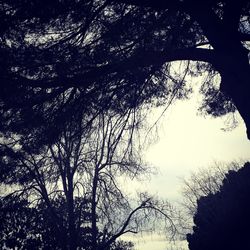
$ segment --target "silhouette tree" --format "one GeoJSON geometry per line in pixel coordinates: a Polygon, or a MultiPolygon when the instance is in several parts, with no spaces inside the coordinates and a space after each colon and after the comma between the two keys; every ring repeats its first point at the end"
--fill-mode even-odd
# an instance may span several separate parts
{"type": "Polygon", "coordinates": [[[140,194],[138,200],[133,201],[130,197],[125,194],[119,180],[125,177],[129,179],[136,178],[148,171],[140,161],[139,155],[133,143],[133,138],[139,125],[135,110],[132,109],[120,115],[113,111],[102,112],[92,121],[91,126],[86,126],[90,118],[85,114],[77,123],[74,119],[68,122],[61,135],[55,143],[42,148],[39,153],[35,153],[23,144],[18,144],[15,135],[2,141],[2,152],[0,172],[1,176],[0,181],[12,190],[12,194],[27,200],[31,203],[27,209],[38,208],[48,215],[51,231],[49,231],[58,248],[74,250],[78,247],[82,249],[101,250],[124,247],[129,248],[130,246],[117,241],[119,237],[127,233],[137,233],[146,228],[152,228],[155,219],[161,217],[174,230],[174,226],[171,220],[171,208],[169,204],[155,199],[146,194],[140,194]],[[89,247],[85,246],[87,241],[89,247]]]}
{"type": "MultiPolygon", "coordinates": [[[[1,95],[1,124],[0,128],[3,133],[9,132],[18,133],[29,138],[30,145],[34,142],[31,148],[36,148],[40,145],[53,142],[62,130],[68,120],[77,119],[76,114],[80,112],[91,113],[93,117],[103,110],[112,109],[122,113],[128,108],[136,107],[146,99],[159,94],[164,87],[152,81],[145,82],[150,68],[129,72],[120,67],[124,54],[132,46],[130,41],[125,41],[125,49],[120,48],[119,40],[123,40],[121,33],[117,31],[121,17],[133,15],[134,11],[129,8],[113,5],[108,7],[108,1],[57,1],[51,2],[33,1],[24,3],[18,1],[12,4],[6,2],[1,10],[5,25],[2,30],[2,55],[1,80],[3,88],[1,95]],[[108,69],[110,63],[114,63],[121,73],[114,73],[108,69]],[[107,69],[102,67],[108,65],[107,69]]],[[[124,28],[129,26],[129,20],[125,19],[124,28]]]]}
{"type": "MultiPolygon", "coordinates": [[[[59,235],[56,231],[53,222],[54,218],[51,215],[49,210],[44,202],[40,202],[36,206],[29,204],[32,203],[23,197],[13,194],[1,198],[0,214],[1,222],[0,232],[1,238],[1,248],[3,249],[7,248],[14,249],[65,249],[64,242],[65,244],[64,234],[59,235]]],[[[51,201],[54,209],[62,221],[62,225],[61,232],[66,232],[66,204],[64,199],[61,197],[51,201]]],[[[89,227],[85,225],[80,227],[79,234],[80,241],[79,246],[83,249],[90,249],[91,245],[90,231],[89,227]]],[[[81,214],[84,219],[88,218],[90,213],[86,210],[88,202],[76,198],[77,205],[75,207],[76,213],[80,213],[79,207],[82,209],[81,214]],[[82,206],[85,202],[86,206],[82,206]],[[79,204],[83,204],[80,207],[79,204]]]]}
{"type": "Polygon", "coordinates": [[[217,193],[208,195],[199,199],[197,211],[194,220],[195,225],[193,234],[188,234],[187,239],[189,243],[189,249],[193,250],[198,249],[247,249],[250,247],[248,238],[249,232],[249,209],[250,205],[249,198],[250,186],[249,182],[250,172],[250,163],[246,163],[243,168],[242,168],[237,171],[230,171],[226,176],[220,189],[217,193]]]}
{"type": "MultiPolygon", "coordinates": [[[[159,64],[177,60],[187,60],[207,62],[211,66],[205,65],[206,70],[214,70],[219,73],[221,80],[219,89],[214,88],[209,80],[205,85],[203,90],[208,94],[204,101],[208,104],[208,111],[216,115],[222,114],[227,110],[232,110],[232,100],[246,123],[248,139],[250,136],[250,118],[249,114],[250,104],[249,98],[247,94],[250,79],[249,54],[249,43],[250,39],[249,28],[249,16],[250,6],[249,1],[245,0],[236,1],[224,0],[207,0],[203,1],[191,0],[172,0],[168,1],[154,0],[143,1],[137,0],[114,0],[114,2],[120,2],[147,8],[153,9],[160,12],[164,11],[168,13],[168,18],[175,16],[177,20],[177,26],[168,26],[166,33],[175,45],[175,47],[169,47],[165,43],[165,50],[162,50],[157,61],[159,64]]],[[[157,56],[158,52],[151,49],[152,57],[157,56]]],[[[149,60],[147,53],[144,59],[149,60]]],[[[198,72],[201,67],[197,64],[198,72]]]]}
{"type": "Polygon", "coordinates": [[[183,210],[182,213],[181,224],[189,231],[192,227],[192,220],[197,210],[197,202],[201,197],[210,195],[215,193],[219,191],[223,181],[226,177],[227,173],[232,170],[237,171],[242,167],[242,163],[237,162],[233,162],[229,164],[224,164],[219,162],[215,162],[211,167],[204,169],[203,167],[196,172],[192,172],[189,178],[183,180],[183,186],[181,191],[182,195],[181,208],[183,210]]]}
{"type": "MultiPolygon", "coordinates": [[[[177,229],[176,239],[183,241],[186,241],[186,235],[192,233],[194,224],[193,219],[197,211],[198,202],[202,197],[217,193],[220,189],[224,179],[225,179],[229,171],[236,171],[242,168],[243,162],[233,162],[229,164],[225,164],[221,162],[215,162],[208,168],[201,168],[195,172],[191,172],[190,176],[186,178],[181,179],[182,184],[181,193],[181,198],[178,202],[176,207],[178,211],[175,222],[177,229]]],[[[175,243],[173,243],[173,247],[175,250],[175,243]]]]}
{"type": "Polygon", "coordinates": [[[39,230],[37,226],[38,224],[39,218],[36,213],[35,209],[29,208],[26,205],[27,202],[23,201],[19,201],[17,197],[14,197],[10,200],[8,196],[4,199],[0,199],[0,216],[1,220],[0,233],[1,238],[0,245],[1,249],[13,249],[17,248],[22,250],[24,246],[28,249],[38,249],[41,245],[40,238],[36,236],[40,230],[39,230]]]}
{"type": "MultiPolygon", "coordinates": [[[[37,206],[30,206],[29,201],[14,195],[10,195],[1,199],[0,213],[1,223],[0,231],[1,239],[0,245],[2,249],[8,248],[13,249],[28,249],[32,250],[37,249],[64,249],[64,240],[62,236],[58,237],[55,233],[54,227],[52,222],[53,220],[47,207],[44,203],[41,203],[37,206]]],[[[90,227],[86,225],[85,227],[82,226],[79,231],[79,236],[78,249],[92,249],[91,240],[90,227]]],[[[66,206],[65,201],[61,196],[61,199],[53,200],[53,204],[56,209],[58,214],[62,215],[63,223],[65,226],[66,222],[66,212],[65,208],[66,206]]],[[[133,249],[133,243],[119,240],[111,244],[110,249],[115,250],[129,250],[133,249]]],[[[81,204],[81,206],[75,206],[77,213],[81,213],[84,221],[87,221],[91,213],[84,209],[82,205],[84,201],[77,199],[75,203],[81,204]],[[78,210],[81,207],[81,212],[78,210]]],[[[86,210],[88,206],[84,206],[86,210]]],[[[84,203],[87,205],[88,201],[84,203]]]]}
{"type": "Polygon", "coordinates": [[[74,119],[79,110],[89,113],[94,117],[102,110],[112,109],[120,112],[129,107],[135,107],[145,103],[154,103],[154,97],[161,102],[185,96],[188,91],[185,80],[186,74],[198,75],[202,72],[208,72],[209,76],[204,82],[202,90],[205,94],[204,105],[206,110],[214,115],[221,115],[235,110],[235,104],[249,129],[249,114],[250,102],[248,96],[249,68],[248,58],[249,24],[249,4],[247,0],[233,1],[206,0],[202,2],[194,0],[172,0],[165,3],[161,1],[114,0],[76,1],[43,1],[39,0],[19,1],[2,1],[0,10],[1,16],[0,64],[2,91],[0,96],[1,102],[1,121],[0,128],[3,133],[16,133],[28,137],[32,148],[53,142],[63,129],[67,120],[74,119]],[[171,62],[184,60],[184,75],[175,74],[171,62]],[[220,88],[213,80],[218,73],[221,78],[220,88]]]}

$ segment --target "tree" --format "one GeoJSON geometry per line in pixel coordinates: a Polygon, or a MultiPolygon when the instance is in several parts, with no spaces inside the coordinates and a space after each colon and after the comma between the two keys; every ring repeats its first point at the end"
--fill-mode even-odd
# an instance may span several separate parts
{"type": "MultiPolygon", "coordinates": [[[[42,200],[37,206],[32,206],[29,200],[14,194],[1,197],[0,215],[1,221],[0,233],[1,237],[1,249],[16,249],[14,248],[22,249],[63,249],[65,243],[63,234],[60,235],[56,234],[53,219],[50,214],[50,210],[42,200]]],[[[67,215],[66,214],[66,204],[64,199],[62,197],[52,200],[51,202],[57,215],[61,216],[62,224],[65,225],[67,215]]],[[[89,227],[85,226],[80,228],[79,237],[81,240],[79,246],[85,249],[90,249],[91,244],[89,227]]],[[[83,218],[89,218],[89,213],[86,209],[87,201],[76,199],[75,211],[79,214],[79,202],[84,208],[81,212],[83,218]]]]}
{"type": "MultiPolygon", "coordinates": [[[[53,142],[62,130],[67,120],[76,119],[77,113],[82,111],[90,114],[94,117],[103,110],[111,109],[121,112],[128,108],[132,108],[141,104],[145,98],[157,95],[159,86],[152,82],[148,83],[141,82],[141,88],[138,83],[141,79],[146,79],[146,73],[124,72],[118,77],[109,70],[102,67],[109,62],[119,62],[125,52],[118,46],[113,44],[115,40],[110,44],[110,37],[122,39],[115,35],[119,25],[118,21],[128,10],[130,16],[134,11],[124,7],[108,6],[108,1],[75,1],[75,3],[64,1],[47,2],[46,9],[41,8],[45,2],[38,1],[25,3],[21,1],[14,4],[6,3],[2,9],[2,16],[6,25],[3,29],[2,52],[5,56],[2,57],[2,74],[3,89],[1,97],[1,131],[5,133],[10,132],[20,134],[27,138],[32,147],[53,142]],[[113,32],[109,31],[108,27],[113,27],[113,32]]],[[[124,25],[128,26],[128,19],[124,25]]]]}
{"type": "MultiPolygon", "coordinates": [[[[49,215],[49,211],[44,203],[40,203],[39,206],[34,207],[30,206],[28,200],[21,199],[17,196],[10,195],[1,199],[0,213],[1,223],[0,231],[1,239],[1,248],[4,249],[8,248],[12,249],[16,248],[21,249],[28,249],[32,250],[37,249],[63,249],[63,239],[56,236],[53,228],[53,224],[49,215]]],[[[80,229],[79,236],[80,242],[77,246],[81,249],[92,249],[91,245],[90,228],[87,226],[80,229]]],[[[126,242],[119,240],[111,244],[110,249],[115,250],[132,250],[134,246],[132,242],[126,242]]],[[[53,204],[58,208],[57,213],[65,213],[65,201],[62,199],[53,200],[53,204]]],[[[82,213],[85,220],[90,216],[89,212],[82,209],[81,213],[82,213]]],[[[75,201],[79,203],[79,199],[75,201]]],[[[76,209],[80,207],[77,205],[76,209]]]]}
{"type": "Polygon", "coordinates": [[[250,247],[248,238],[249,232],[249,209],[250,205],[249,201],[250,183],[249,185],[250,169],[250,164],[246,163],[243,168],[242,168],[237,171],[229,171],[226,177],[223,181],[223,184],[218,192],[202,197],[198,200],[198,206],[197,211],[194,217],[194,221],[195,225],[193,234],[188,234],[187,239],[189,243],[189,249],[193,250],[198,249],[247,249],[250,247]]]}
{"type": "MultiPolygon", "coordinates": [[[[175,48],[166,48],[159,58],[159,63],[180,60],[184,60],[201,61],[209,63],[215,71],[219,73],[221,79],[219,91],[214,89],[210,81],[205,88],[208,94],[207,101],[210,102],[209,108],[211,112],[218,115],[223,113],[223,108],[219,105],[222,101],[224,108],[232,109],[232,105],[227,103],[232,101],[240,113],[246,124],[248,139],[250,135],[249,129],[250,125],[250,118],[249,114],[250,104],[249,98],[247,94],[250,76],[249,58],[248,60],[250,38],[249,33],[249,10],[250,6],[249,1],[245,0],[236,1],[224,0],[225,1],[215,0],[198,1],[196,0],[172,0],[163,2],[159,0],[155,1],[125,0],[116,0],[113,2],[121,2],[138,6],[151,8],[158,11],[165,11],[175,15],[181,19],[182,23],[178,30],[171,27],[168,34],[174,37],[177,47],[175,48]]],[[[207,71],[212,68],[206,67],[207,71]]]]}
{"type": "MultiPolygon", "coordinates": [[[[92,121],[91,126],[85,126],[89,121],[88,114],[83,114],[82,119],[77,121],[74,119],[68,122],[61,135],[55,143],[44,147],[36,153],[24,144],[18,144],[19,140],[16,136],[5,138],[2,143],[1,162],[1,183],[7,185],[12,192],[9,196],[17,196],[30,203],[22,209],[35,209],[43,212],[42,219],[46,215],[53,241],[57,248],[74,250],[78,248],[95,250],[102,249],[130,248],[131,246],[118,241],[120,236],[129,233],[137,233],[147,226],[151,228],[155,218],[162,218],[174,230],[174,226],[171,220],[171,206],[167,203],[158,201],[147,194],[140,194],[137,201],[133,201],[124,193],[119,179],[126,177],[129,179],[136,178],[140,175],[147,172],[147,168],[140,162],[140,158],[133,141],[138,125],[138,120],[134,109],[129,109],[126,113],[118,114],[113,111],[102,112],[92,121]]],[[[45,236],[43,244],[49,244],[45,236]]],[[[33,234],[29,230],[26,234],[33,234]]]]}
{"type": "Polygon", "coordinates": [[[39,218],[36,213],[35,209],[29,208],[26,206],[28,202],[23,201],[19,201],[17,197],[10,199],[10,196],[0,200],[0,215],[1,221],[0,232],[1,240],[0,245],[1,249],[15,249],[15,247],[19,249],[24,249],[24,245],[26,249],[38,249],[41,244],[40,238],[37,235],[40,230],[36,227],[38,224],[39,218]]]}
{"type": "Polygon", "coordinates": [[[195,216],[197,209],[197,204],[198,200],[202,197],[217,193],[220,189],[224,179],[225,179],[229,171],[238,171],[242,167],[243,163],[239,162],[233,162],[229,164],[224,164],[220,162],[214,162],[213,165],[208,168],[202,168],[195,172],[192,172],[188,178],[182,179],[181,200],[178,205],[179,207],[179,217],[177,220],[179,236],[182,238],[186,238],[186,234],[193,232],[193,217],[195,216]]]}
{"type": "Polygon", "coordinates": [[[209,76],[202,89],[205,94],[204,103],[205,110],[214,115],[222,115],[229,111],[234,111],[237,106],[248,128],[250,123],[248,111],[250,107],[248,92],[249,73],[248,48],[249,4],[247,0],[233,1],[206,0],[202,2],[195,0],[172,0],[165,3],[161,1],[118,0],[72,1],[48,1],[34,0],[32,1],[4,1],[1,5],[1,38],[0,42],[2,91],[1,96],[1,121],[0,128],[3,133],[17,133],[28,138],[32,148],[53,142],[63,129],[67,120],[73,119],[79,110],[89,113],[94,117],[102,110],[112,109],[120,112],[128,107],[136,107],[146,102],[154,104],[154,97],[161,103],[185,96],[188,91],[185,80],[186,74],[197,75],[203,72],[208,72],[209,76]],[[183,75],[176,75],[171,63],[180,60],[185,61],[185,69],[183,75]],[[212,80],[219,74],[221,78],[220,88],[212,80]]]}
{"type": "Polygon", "coordinates": [[[186,207],[192,217],[197,209],[197,202],[201,197],[210,195],[218,192],[221,186],[223,181],[226,177],[228,172],[233,170],[236,171],[242,168],[242,163],[238,162],[233,162],[229,164],[224,164],[219,162],[215,162],[212,166],[206,169],[202,168],[196,172],[192,172],[188,179],[183,179],[183,189],[182,187],[183,203],[184,207],[186,207]]]}

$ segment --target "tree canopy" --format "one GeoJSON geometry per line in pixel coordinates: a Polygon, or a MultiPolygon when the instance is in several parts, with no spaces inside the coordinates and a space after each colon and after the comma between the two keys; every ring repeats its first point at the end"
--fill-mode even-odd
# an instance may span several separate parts
{"type": "Polygon", "coordinates": [[[250,186],[249,182],[250,174],[250,163],[246,163],[243,168],[242,168],[237,171],[229,171],[224,180],[223,183],[218,192],[209,194],[209,195],[202,197],[198,200],[198,204],[197,211],[194,217],[194,221],[195,225],[193,234],[188,234],[187,239],[189,243],[189,250],[208,249],[247,249],[250,247],[248,238],[249,232],[249,219],[250,221],[249,210],[250,204],[249,200],[250,186]]]}
{"type": "Polygon", "coordinates": [[[170,104],[176,98],[186,98],[192,89],[187,82],[187,76],[199,76],[205,74],[200,91],[204,94],[203,111],[218,117],[238,109],[246,124],[248,137],[250,139],[250,101],[248,90],[250,75],[248,54],[250,37],[249,32],[249,19],[250,3],[246,0],[233,1],[227,0],[172,0],[168,1],[152,0],[29,0],[5,0],[0,2],[0,81],[1,85],[0,100],[0,131],[1,183],[21,188],[18,192],[25,196],[19,205],[24,213],[31,211],[36,214],[30,205],[30,197],[34,201],[44,201],[51,214],[57,214],[57,205],[50,201],[54,194],[63,193],[66,208],[67,220],[54,220],[54,230],[64,234],[63,241],[64,246],[71,245],[72,249],[76,248],[76,225],[81,225],[81,216],[76,219],[75,194],[80,190],[85,202],[86,195],[91,194],[90,203],[91,211],[91,244],[104,249],[114,243],[119,236],[128,231],[137,232],[147,217],[134,218],[136,211],[156,211],[161,213],[154,202],[145,195],[141,197],[137,206],[132,208],[117,185],[116,176],[126,173],[129,177],[135,176],[144,169],[136,162],[131,145],[133,131],[138,127],[143,106],[170,104]],[[112,213],[117,203],[124,213],[123,221],[117,221],[113,218],[117,213],[112,213]],[[78,176],[88,179],[82,189],[78,176]],[[180,62],[180,72],[177,71],[175,62],[180,62]],[[79,153],[83,147],[84,157],[79,153]],[[60,232],[66,228],[66,232],[60,232]]]}
{"type": "MultiPolygon", "coordinates": [[[[8,195],[0,198],[0,212],[1,224],[0,231],[1,241],[0,245],[2,249],[28,249],[32,250],[39,249],[65,249],[65,233],[58,234],[56,231],[55,225],[53,221],[55,219],[51,216],[51,212],[44,201],[40,202],[39,205],[30,205],[30,196],[29,200],[24,197],[16,195],[8,195]]],[[[57,216],[61,217],[63,228],[62,226],[61,231],[66,230],[66,224],[67,212],[65,199],[61,197],[53,200],[51,204],[57,216]]],[[[87,225],[80,227],[79,234],[80,242],[78,242],[78,247],[86,249],[91,249],[91,244],[90,229],[87,225]]],[[[82,218],[89,218],[90,214],[87,208],[88,206],[88,200],[77,199],[74,201],[78,204],[75,207],[77,214],[82,214],[82,218]]]]}
{"type": "Polygon", "coordinates": [[[214,115],[222,115],[237,108],[245,121],[247,127],[250,127],[249,116],[250,100],[248,96],[249,72],[248,54],[249,28],[249,2],[245,0],[235,1],[227,1],[209,0],[200,2],[195,0],[151,1],[122,0],[52,1],[31,0],[33,1],[2,1],[0,9],[1,17],[0,61],[1,69],[1,119],[0,130],[5,134],[10,132],[25,136],[32,146],[49,143],[56,138],[68,120],[77,118],[79,112],[90,113],[94,118],[100,110],[111,109],[121,112],[128,108],[137,107],[144,103],[163,103],[186,95],[189,90],[186,85],[185,78],[186,74],[197,75],[208,71],[208,77],[201,88],[205,96],[203,105],[208,112],[214,115]],[[185,63],[182,75],[175,74],[171,63],[180,60],[185,63]],[[219,88],[213,79],[220,74],[221,82],[219,88]]]}
{"type": "Polygon", "coordinates": [[[225,0],[208,0],[204,1],[190,0],[172,0],[163,2],[159,0],[154,1],[152,0],[143,1],[137,0],[118,0],[117,2],[122,2],[161,11],[165,10],[176,16],[181,16],[182,23],[178,30],[170,28],[170,34],[175,37],[174,43],[179,45],[175,49],[169,48],[165,51],[165,56],[170,55],[170,58],[163,59],[164,63],[176,60],[187,60],[207,62],[212,68],[208,67],[207,70],[214,70],[219,74],[221,79],[219,88],[219,92],[214,90],[209,81],[205,91],[208,93],[207,101],[209,102],[211,111],[218,115],[222,112],[223,106],[232,110],[231,104],[228,108],[228,102],[233,103],[240,113],[245,122],[247,129],[247,134],[249,139],[250,115],[249,117],[250,103],[248,93],[250,77],[249,56],[249,46],[250,36],[249,23],[250,3],[246,0],[235,1],[225,0]],[[176,58],[171,58],[172,52],[176,58]],[[178,43],[184,40],[185,44],[178,43]],[[224,103],[221,108],[219,104],[224,103]]]}

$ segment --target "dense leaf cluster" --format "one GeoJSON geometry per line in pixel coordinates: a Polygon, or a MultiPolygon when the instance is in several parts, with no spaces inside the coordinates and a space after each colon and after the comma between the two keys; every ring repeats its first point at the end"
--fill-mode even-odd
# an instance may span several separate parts
{"type": "MultiPolygon", "coordinates": [[[[0,246],[3,249],[7,248],[12,249],[14,248],[31,250],[40,249],[63,249],[65,242],[65,234],[67,233],[66,210],[66,202],[62,197],[53,201],[53,207],[57,209],[56,214],[62,222],[61,234],[57,235],[56,230],[52,222],[54,219],[49,210],[44,202],[40,202],[37,206],[32,205],[28,200],[19,197],[15,195],[10,195],[12,196],[1,197],[0,202],[0,216],[1,220],[0,231],[0,235],[1,239],[0,246]]],[[[90,215],[88,201],[79,199],[75,201],[76,203],[76,214],[81,213],[83,222],[84,222],[79,230],[80,235],[78,245],[79,249],[83,249],[86,250],[91,249],[91,243],[90,228],[87,223],[90,219],[90,215]],[[81,208],[84,212],[80,211],[81,208]]],[[[117,241],[110,246],[110,249],[115,250],[128,250],[133,248],[133,244],[131,242],[117,241]]]]}
{"type": "Polygon", "coordinates": [[[0,97],[1,132],[12,132],[29,137],[30,143],[42,144],[49,143],[57,137],[67,120],[77,119],[77,114],[82,113],[94,115],[104,109],[113,109],[120,113],[129,108],[137,107],[146,102],[152,104],[152,98],[157,98],[159,103],[166,102],[168,98],[185,96],[185,82],[183,77],[172,73],[171,64],[162,67],[165,63],[181,59],[185,49],[194,48],[199,44],[207,41],[198,23],[185,12],[168,9],[155,9],[100,0],[90,1],[36,1],[7,1],[2,3],[0,9],[2,21],[0,48],[1,56],[0,63],[2,91],[0,97]]]}
{"type": "Polygon", "coordinates": [[[187,238],[190,250],[207,249],[247,249],[250,247],[248,238],[249,232],[249,220],[250,222],[249,211],[250,205],[249,198],[250,186],[249,182],[250,174],[250,164],[246,163],[243,168],[242,168],[237,171],[230,171],[226,176],[220,189],[217,193],[208,195],[200,198],[198,201],[197,211],[194,217],[194,221],[195,225],[193,234],[189,234],[187,238]]]}

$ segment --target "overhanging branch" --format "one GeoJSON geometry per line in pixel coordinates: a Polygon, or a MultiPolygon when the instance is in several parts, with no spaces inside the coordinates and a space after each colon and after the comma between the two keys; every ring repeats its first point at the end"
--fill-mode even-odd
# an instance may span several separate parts
{"type": "Polygon", "coordinates": [[[28,79],[24,77],[20,76],[14,80],[17,84],[21,84],[25,86],[40,87],[44,88],[51,87],[57,87],[61,86],[68,87],[86,87],[97,80],[105,77],[111,74],[117,73],[122,74],[131,71],[132,73],[136,69],[142,67],[158,66],[159,67],[168,62],[183,60],[201,61],[216,64],[216,54],[214,50],[201,48],[187,48],[185,49],[181,49],[170,51],[153,51],[147,50],[136,53],[131,57],[117,63],[113,63],[97,67],[94,67],[82,73],[69,78],[64,77],[64,78],[59,77],[52,79],[47,80],[42,80],[28,79]]]}
{"type": "Polygon", "coordinates": [[[144,7],[151,7],[157,10],[171,9],[172,10],[179,10],[181,9],[183,4],[181,1],[177,0],[170,0],[166,1],[158,0],[151,1],[153,0],[143,0],[145,1],[137,0],[112,0],[112,2],[118,3],[122,3],[144,7]]]}
{"type": "Polygon", "coordinates": [[[239,35],[242,42],[243,41],[250,41],[250,34],[243,33],[239,33],[241,34],[239,35]]]}

